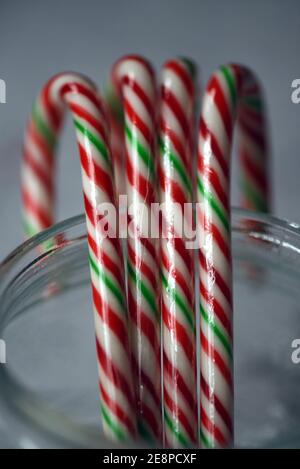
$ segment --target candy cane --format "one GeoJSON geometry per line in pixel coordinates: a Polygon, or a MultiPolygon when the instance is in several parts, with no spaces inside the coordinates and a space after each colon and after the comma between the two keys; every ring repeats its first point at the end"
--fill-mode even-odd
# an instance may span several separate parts
{"type": "Polygon", "coordinates": [[[184,217],[192,216],[192,211],[188,214],[184,213],[184,204],[192,203],[192,153],[194,110],[195,89],[194,84],[194,65],[184,59],[175,59],[167,62],[164,66],[162,72],[160,127],[160,178],[161,198],[165,231],[161,240],[162,313],[163,327],[164,415],[165,442],[167,447],[188,447],[194,445],[197,441],[197,402],[195,312],[194,307],[194,251],[186,247],[187,237],[182,233],[184,217]]]}
{"type": "MultiPolygon", "coordinates": [[[[101,100],[94,85],[86,77],[73,73],[63,73],[53,77],[45,86],[38,97],[29,122],[25,140],[22,173],[22,190],[24,210],[24,219],[28,234],[33,234],[50,226],[54,221],[54,183],[55,149],[66,106],[71,112],[74,122],[80,155],[84,201],[88,234],[89,255],[95,316],[96,339],[100,384],[102,421],[105,434],[117,440],[135,435],[136,429],[134,396],[129,345],[126,303],[124,293],[123,266],[119,241],[113,235],[105,237],[99,225],[98,208],[104,203],[114,204],[114,188],[106,122],[101,100]]],[[[112,228],[112,219],[107,219],[108,225],[112,228]]]]}
{"type": "Polygon", "coordinates": [[[126,56],[118,61],[113,68],[112,75],[112,83],[123,104],[124,115],[128,204],[133,210],[129,220],[132,227],[140,229],[140,234],[129,235],[127,244],[128,256],[128,299],[131,323],[133,358],[133,363],[136,379],[136,389],[138,409],[138,422],[141,435],[146,435],[150,438],[160,438],[161,432],[161,403],[160,364],[160,332],[159,301],[159,275],[156,240],[148,237],[149,233],[145,231],[145,224],[138,214],[140,210],[139,204],[146,206],[149,214],[151,205],[156,200],[155,153],[156,149],[155,118],[156,94],[154,75],[152,68],[146,60],[138,56],[126,56]]]}
{"type": "Polygon", "coordinates": [[[265,119],[263,111],[263,103],[259,84],[251,71],[239,65],[228,65],[220,68],[210,79],[204,98],[200,123],[198,169],[198,201],[201,205],[200,222],[203,230],[203,245],[200,250],[200,282],[201,374],[200,414],[201,418],[200,436],[202,445],[206,447],[226,447],[232,444],[233,438],[233,374],[232,307],[232,278],[230,200],[230,157],[234,125],[237,118],[240,132],[239,151],[245,191],[244,199],[246,206],[266,211],[270,208],[270,189],[268,179],[268,158],[265,119]]]}
{"type": "Polygon", "coordinates": [[[111,147],[112,158],[114,167],[114,172],[116,191],[119,195],[126,193],[126,185],[124,153],[124,115],[120,96],[115,94],[117,92],[110,82],[105,91],[105,98],[107,106],[110,123],[111,147]]]}

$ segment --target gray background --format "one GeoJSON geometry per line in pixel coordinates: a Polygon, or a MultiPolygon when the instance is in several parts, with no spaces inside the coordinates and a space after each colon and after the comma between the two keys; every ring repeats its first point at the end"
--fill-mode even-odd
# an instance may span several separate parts
{"type": "MultiPolygon", "coordinates": [[[[220,64],[227,61],[239,61],[251,66],[259,75],[264,84],[270,114],[273,154],[273,178],[275,186],[275,212],[278,216],[300,222],[299,202],[300,192],[298,185],[300,165],[299,144],[300,105],[291,104],[291,80],[300,76],[299,57],[300,29],[300,0],[277,1],[265,0],[247,1],[199,0],[103,1],[99,0],[67,1],[0,0],[0,77],[7,82],[7,104],[0,104],[0,253],[1,259],[22,240],[20,209],[19,173],[22,138],[25,122],[35,96],[42,85],[53,73],[68,69],[77,70],[89,75],[100,85],[104,84],[111,64],[122,54],[133,52],[142,53],[152,60],[155,66],[159,67],[165,59],[173,55],[185,54],[194,58],[201,67],[201,79],[204,84],[210,73],[220,64]]],[[[71,127],[69,123],[60,148],[59,197],[58,220],[82,212],[79,164],[71,127]]],[[[237,190],[235,181],[233,200],[237,203],[237,190]]]]}
{"type": "MultiPolygon", "coordinates": [[[[22,241],[19,176],[22,139],[25,123],[35,97],[43,83],[53,74],[66,69],[77,70],[91,76],[102,87],[112,63],[123,54],[133,52],[141,53],[151,59],[157,68],[172,55],[185,54],[194,58],[200,66],[202,83],[206,82],[210,74],[219,64],[229,61],[243,62],[254,69],[264,83],[270,118],[273,153],[273,177],[275,188],[275,213],[279,216],[300,222],[299,152],[300,134],[300,105],[291,104],[291,80],[300,77],[300,0],[189,0],[127,0],[123,1],[83,0],[0,0],[0,77],[7,82],[7,103],[0,106],[0,260],[22,241]]],[[[280,397],[288,389],[298,389],[298,382],[283,378],[277,369],[286,360],[290,366],[290,344],[292,339],[299,336],[299,303],[297,293],[291,292],[297,306],[279,294],[271,299],[267,289],[250,290],[251,301],[246,301],[248,291],[236,290],[244,308],[238,304],[237,330],[246,330],[248,335],[235,334],[247,353],[251,350],[261,359],[259,345],[269,343],[282,352],[277,355],[272,351],[273,363],[268,356],[251,368],[242,367],[249,379],[242,381],[242,386],[255,382],[255,387],[238,393],[247,403],[241,402],[242,420],[251,421],[259,438],[277,428],[285,430],[283,423],[293,429],[279,404],[285,401],[280,397]],[[261,377],[267,376],[269,383],[263,394],[257,375],[261,377]],[[267,396],[270,410],[265,414],[265,403],[261,396],[267,396]],[[255,319],[259,311],[260,328],[257,334],[255,319]],[[272,389],[281,394],[274,404],[272,389]],[[273,323],[280,327],[270,327],[270,310],[273,323]],[[270,367],[270,374],[265,374],[266,367],[270,367]],[[262,424],[265,419],[267,428],[262,424]]],[[[47,388],[49,382],[60,383],[59,390],[72,406],[72,379],[78,381],[73,390],[80,395],[85,384],[93,382],[94,372],[93,361],[94,353],[93,344],[83,336],[83,330],[91,337],[93,329],[92,316],[84,316],[84,327],[69,331],[70,317],[60,318],[60,328],[54,321],[55,347],[51,339],[51,330],[45,327],[52,318],[45,309],[44,316],[38,315],[39,322],[29,323],[28,330],[20,330],[20,344],[8,343],[14,360],[24,356],[24,372],[29,383],[33,376],[47,388]],[[73,352],[80,341],[85,344],[84,351],[88,350],[89,358],[85,363],[86,354],[80,363],[74,359],[73,352]],[[32,367],[32,355],[40,356],[40,343],[43,347],[43,354],[32,367]],[[90,374],[87,380],[81,378],[82,369],[90,374]],[[47,359],[47,371],[43,373],[45,355],[47,359]],[[66,360],[70,351],[70,361],[66,360]],[[58,378],[53,380],[54,372],[58,378]],[[65,392],[66,381],[69,386],[65,392]]],[[[72,127],[69,121],[59,151],[60,168],[58,180],[59,197],[58,220],[82,212],[82,205],[79,162],[72,127]]],[[[78,293],[63,310],[73,315],[75,310],[82,316],[81,301],[91,301],[78,293]]],[[[233,202],[238,203],[238,194],[235,169],[233,188],[233,202]]],[[[10,445],[2,434],[0,429],[0,447],[10,445]]],[[[299,401],[291,401],[292,415],[299,401]]],[[[27,447],[32,443],[27,441],[20,441],[20,446],[27,447]]],[[[94,396],[96,409],[98,405],[96,390],[94,396]]]]}

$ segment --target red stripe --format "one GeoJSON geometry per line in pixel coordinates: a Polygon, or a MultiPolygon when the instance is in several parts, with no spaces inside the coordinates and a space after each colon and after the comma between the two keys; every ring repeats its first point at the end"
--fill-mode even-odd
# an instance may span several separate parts
{"type": "Polygon", "coordinates": [[[228,262],[229,263],[231,264],[231,251],[229,247],[228,242],[225,241],[217,226],[212,223],[211,224],[211,219],[209,218],[204,214],[204,224],[206,233],[208,233],[212,234],[213,239],[217,244],[228,262]]]}
{"type": "MultiPolygon", "coordinates": [[[[91,90],[84,85],[75,81],[73,82],[66,83],[60,87],[60,94],[63,99],[66,99],[64,95],[69,93],[76,94],[80,94],[84,96],[90,100],[101,114],[104,120],[105,116],[102,104],[100,99],[98,95],[97,94],[96,89],[91,90]]],[[[67,97],[67,101],[69,105],[69,101],[67,97]]],[[[95,86],[92,84],[91,82],[91,86],[95,86]]],[[[86,77],[83,78],[86,79],[86,77]]]]}
{"type": "Polygon", "coordinates": [[[136,432],[132,422],[132,417],[129,417],[119,405],[106,393],[105,389],[101,383],[99,383],[99,385],[101,396],[102,399],[105,403],[107,407],[127,429],[134,437],[136,433],[136,432]]]}
{"type": "Polygon", "coordinates": [[[155,248],[156,244],[154,240],[150,238],[149,239],[145,238],[140,238],[139,241],[152,257],[155,262],[157,262],[157,256],[155,248]]]}
{"type": "Polygon", "coordinates": [[[154,144],[154,129],[149,129],[149,128],[135,111],[133,107],[131,105],[129,100],[125,99],[124,100],[123,105],[125,114],[129,119],[134,127],[137,127],[143,136],[150,147],[151,148],[151,152],[153,152],[154,144]]]}
{"type": "MultiPolygon", "coordinates": [[[[207,180],[213,188],[221,202],[225,210],[228,212],[229,208],[229,190],[226,192],[224,191],[218,174],[214,169],[210,163],[206,163],[203,155],[199,153],[198,164],[198,170],[201,175],[201,178],[207,180]]],[[[226,185],[228,189],[228,182],[226,179],[226,185]]]]}
{"type": "Polygon", "coordinates": [[[42,154],[44,160],[47,165],[51,169],[55,162],[55,157],[45,140],[42,137],[35,125],[35,123],[31,118],[26,132],[27,137],[26,139],[25,146],[26,146],[29,139],[31,139],[38,148],[42,154]]]}
{"type": "MultiPolygon", "coordinates": [[[[267,196],[269,183],[268,178],[269,174],[268,173],[268,168],[266,167],[257,167],[254,162],[253,159],[246,149],[241,147],[239,153],[242,167],[243,167],[253,180],[255,185],[259,186],[260,190],[262,191],[265,196],[267,196]]],[[[266,161],[264,161],[265,165],[266,166],[266,161]]]]}
{"type": "Polygon", "coordinates": [[[39,184],[43,185],[45,189],[48,193],[49,198],[53,199],[54,195],[54,182],[53,177],[54,167],[50,168],[49,167],[47,172],[33,156],[25,146],[23,154],[24,163],[29,167],[39,181],[39,184]]]}
{"type": "Polygon", "coordinates": [[[78,140],[78,146],[80,154],[81,165],[90,180],[95,183],[98,188],[106,193],[108,198],[109,198],[108,202],[114,202],[114,192],[113,181],[111,175],[107,171],[103,170],[101,166],[97,164],[91,154],[88,154],[85,148],[81,145],[78,140]]]}
{"type": "MultiPolygon", "coordinates": [[[[191,427],[189,420],[180,407],[173,400],[167,391],[166,387],[164,387],[164,401],[165,405],[169,408],[169,411],[172,417],[172,419],[175,419],[179,421],[181,425],[185,430],[191,441],[195,443],[196,441],[195,428],[195,424],[193,429],[192,425],[191,427]]],[[[198,421],[195,414],[194,418],[194,422],[198,421]]]]}
{"type": "Polygon", "coordinates": [[[221,305],[217,300],[214,294],[210,294],[206,289],[203,284],[203,282],[199,282],[200,284],[200,293],[201,295],[209,306],[211,312],[212,311],[216,315],[222,324],[230,338],[232,338],[232,330],[231,321],[228,317],[221,305]]]}
{"type": "Polygon", "coordinates": [[[161,88],[161,98],[165,105],[167,105],[171,110],[175,116],[183,130],[184,134],[188,136],[190,131],[189,122],[187,119],[185,114],[181,107],[181,106],[176,97],[167,87],[163,86],[161,88]]]}
{"type": "Polygon", "coordinates": [[[160,341],[158,335],[157,325],[151,318],[150,320],[148,316],[137,302],[138,301],[132,292],[132,288],[128,287],[128,307],[130,316],[132,320],[136,325],[138,329],[147,339],[153,350],[157,360],[157,366],[160,367],[160,341]]]}
{"type": "Polygon", "coordinates": [[[238,114],[238,118],[249,123],[250,127],[251,125],[255,128],[259,129],[264,129],[265,127],[265,117],[262,113],[262,112],[249,107],[249,105],[243,103],[243,107],[242,105],[240,110],[239,108],[238,114]]]}
{"type": "MultiPolygon", "coordinates": [[[[187,359],[190,363],[191,367],[194,368],[195,364],[195,338],[193,333],[191,339],[190,335],[186,331],[186,330],[179,321],[177,321],[175,313],[171,315],[163,297],[162,302],[162,317],[165,325],[168,330],[173,336],[173,340],[179,343],[184,351],[187,359]]],[[[196,391],[196,383],[195,385],[195,393],[196,391]]],[[[191,375],[191,379],[193,378],[191,375]]]]}
{"type": "Polygon", "coordinates": [[[247,122],[243,119],[242,118],[239,122],[240,127],[242,128],[244,132],[248,134],[249,138],[255,142],[260,148],[262,153],[265,153],[267,149],[267,145],[265,135],[262,133],[262,129],[255,129],[251,128],[251,127],[248,122],[247,122]]]}
{"type": "Polygon", "coordinates": [[[71,102],[70,101],[69,106],[72,112],[89,123],[100,135],[100,136],[106,147],[108,147],[109,143],[108,145],[107,133],[105,129],[99,119],[100,118],[97,119],[83,108],[77,104],[71,102]]]}
{"type": "Polygon", "coordinates": [[[155,416],[150,407],[143,403],[142,409],[141,418],[145,420],[151,429],[156,438],[159,440],[161,439],[161,422],[157,420],[156,416],[155,416]]]}
{"type": "Polygon", "coordinates": [[[222,88],[221,88],[218,76],[214,75],[211,79],[209,83],[206,91],[214,101],[217,108],[220,114],[229,140],[231,141],[232,137],[233,123],[232,115],[228,106],[228,103],[224,95],[222,88]]]}
{"type": "MultiPolygon", "coordinates": [[[[149,114],[152,121],[155,122],[155,113],[153,105],[151,101],[147,95],[137,81],[135,81],[136,79],[129,75],[125,75],[122,80],[123,85],[125,85],[131,88],[136,95],[137,95],[144,105],[146,109],[149,114]]],[[[153,87],[154,89],[154,85],[153,83],[153,87]]]]}
{"type": "MultiPolygon", "coordinates": [[[[145,387],[148,391],[157,407],[157,410],[160,414],[161,410],[161,398],[158,394],[157,390],[154,384],[141,366],[139,368],[135,357],[132,354],[132,362],[135,375],[139,377],[139,382],[143,387],[142,389],[140,389],[143,394],[143,389],[145,387]]],[[[160,363],[158,362],[157,364],[156,373],[160,372],[160,363]]],[[[156,382],[160,382],[160,380],[156,382]]]]}
{"type": "Polygon", "coordinates": [[[129,383],[127,379],[131,379],[129,376],[125,377],[122,372],[115,364],[106,354],[104,349],[96,337],[96,346],[98,359],[100,364],[103,371],[107,377],[113,384],[113,385],[123,393],[131,407],[135,408],[134,400],[131,389],[129,383]]]}
{"type": "Polygon", "coordinates": [[[141,258],[139,257],[137,252],[132,248],[130,242],[128,242],[127,245],[129,258],[134,266],[134,268],[138,273],[140,277],[140,273],[147,278],[153,289],[156,290],[157,284],[157,280],[153,272],[149,267],[143,260],[143,253],[141,253],[141,258]]]}
{"type": "Polygon", "coordinates": [[[142,174],[138,172],[137,168],[132,166],[131,161],[127,153],[126,161],[127,177],[129,182],[141,196],[146,204],[150,205],[151,203],[155,201],[153,185],[149,182],[149,177],[146,179],[142,174]]]}
{"type": "Polygon", "coordinates": [[[194,84],[192,79],[190,75],[187,71],[184,65],[180,60],[170,60],[165,63],[163,68],[166,69],[172,70],[180,79],[183,83],[191,99],[193,98],[194,94],[194,84]]]}
{"type": "Polygon", "coordinates": [[[38,222],[40,226],[40,231],[49,227],[53,224],[53,219],[52,215],[46,213],[44,209],[40,206],[39,205],[38,201],[34,200],[24,186],[22,188],[22,195],[23,205],[26,210],[26,212],[31,212],[38,221],[38,222]]]}
{"type": "Polygon", "coordinates": [[[224,378],[231,390],[232,390],[233,386],[232,379],[232,373],[230,369],[225,362],[215,347],[210,343],[208,341],[202,331],[200,331],[201,349],[215,364],[219,369],[224,378]]]}
{"type": "Polygon", "coordinates": [[[231,290],[226,283],[218,271],[212,266],[210,262],[207,266],[206,259],[204,254],[200,249],[199,256],[201,266],[206,272],[210,271],[210,275],[211,277],[219,288],[226,299],[230,307],[231,305],[232,307],[232,295],[231,290]]]}
{"type": "MultiPolygon", "coordinates": [[[[85,212],[87,217],[92,225],[97,229],[97,224],[99,219],[97,211],[91,204],[87,197],[83,193],[84,200],[85,212]]],[[[118,237],[107,237],[105,241],[109,241],[119,255],[121,260],[123,258],[122,257],[119,239],[118,237]]]]}
{"type": "MultiPolygon", "coordinates": [[[[53,97],[51,97],[51,89],[54,83],[60,75],[57,75],[50,79],[44,87],[41,93],[40,97],[42,104],[46,110],[46,115],[47,117],[45,121],[50,121],[50,127],[53,127],[55,132],[58,133],[60,129],[62,123],[63,115],[63,110],[59,107],[57,107],[53,100],[53,97]]],[[[49,126],[49,122],[47,123],[49,126]]]]}
{"type": "MultiPolygon", "coordinates": [[[[209,145],[209,150],[206,151],[211,150],[212,154],[217,160],[223,172],[225,178],[228,179],[230,174],[229,167],[229,161],[225,160],[224,156],[220,148],[217,140],[213,133],[208,129],[207,125],[203,119],[200,122],[200,136],[206,141],[202,145],[202,149],[204,145],[209,145]]],[[[200,156],[202,159],[203,157],[201,154],[200,156]]]]}
{"type": "Polygon", "coordinates": [[[233,425],[231,416],[229,414],[216,394],[212,391],[210,391],[209,387],[203,375],[201,373],[200,378],[200,382],[202,391],[209,402],[214,405],[218,413],[221,417],[223,421],[228,428],[229,431],[232,435],[233,431],[233,425]]]}
{"type": "Polygon", "coordinates": [[[120,266],[115,263],[105,252],[102,246],[97,245],[97,244],[90,234],[88,232],[88,243],[98,261],[108,270],[111,272],[119,284],[120,289],[124,289],[124,285],[123,278],[122,274],[120,270],[120,266]]]}
{"type": "Polygon", "coordinates": [[[144,67],[145,67],[147,71],[154,80],[155,74],[150,62],[145,58],[136,54],[129,54],[120,58],[115,64],[113,68],[113,73],[117,72],[118,67],[127,61],[134,61],[140,64],[144,67]]]}
{"type": "Polygon", "coordinates": [[[178,182],[173,179],[172,179],[167,175],[162,167],[159,167],[159,173],[158,178],[159,176],[160,185],[163,191],[171,197],[172,201],[177,203],[181,205],[182,209],[184,208],[184,204],[188,202],[185,192],[182,189],[181,185],[177,183],[178,182]]]}
{"type": "Polygon", "coordinates": [[[92,289],[94,304],[97,310],[97,312],[103,321],[115,335],[118,339],[124,348],[125,353],[128,354],[129,352],[129,346],[127,338],[127,325],[120,318],[106,301],[104,301],[93,283],[92,285],[92,289]]]}
{"type": "Polygon", "coordinates": [[[213,440],[216,440],[219,446],[224,447],[228,446],[228,441],[227,441],[219,427],[217,427],[215,423],[209,419],[202,405],[200,405],[200,414],[201,424],[207,431],[207,432],[211,434],[213,438],[213,440]]]}
{"type": "MultiPolygon", "coordinates": [[[[137,359],[133,354],[132,357],[133,364],[138,383],[137,386],[137,391],[140,395],[141,386],[146,388],[152,397],[152,398],[160,413],[160,397],[158,393],[157,385],[159,384],[159,377],[160,363],[160,345],[157,328],[153,321],[147,316],[141,308],[139,308],[133,295],[130,286],[128,289],[128,308],[130,312],[130,317],[133,322],[142,336],[146,337],[149,344],[152,348],[157,363],[153,363],[153,372],[154,370],[157,378],[156,383],[153,382],[149,375],[145,373],[145,369],[142,363],[138,364],[137,359]]],[[[143,342],[139,342],[142,346],[143,342]]]]}
{"type": "Polygon", "coordinates": [[[162,264],[167,271],[169,275],[173,277],[175,284],[178,284],[182,290],[191,308],[193,308],[193,296],[194,292],[193,281],[194,274],[193,270],[189,272],[191,275],[189,279],[185,279],[181,272],[176,267],[173,263],[164,252],[165,251],[161,250],[161,258],[162,264]],[[187,280],[189,283],[188,285],[187,280]]]}
{"type": "MultiPolygon", "coordinates": [[[[189,168],[192,159],[192,155],[191,154],[187,154],[187,148],[184,147],[183,144],[178,137],[175,132],[171,129],[166,121],[161,116],[160,123],[160,129],[162,134],[164,134],[162,138],[165,144],[168,139],[170,140],[177,154],[178,154],[184,165],[185,169],[189,168]]],[[[184,141],[184,145],[188,144],[184,141]]],[[[169,144],[167,144],[167,147],[169,147],[169,144]]]]}
{"type": "Polygon", "coordinates": [[[170,362],[165,352],[163,352],[163,367],[164,375],[165,379],[169,379],[172,386],[177,387],[180,392],[186,403],[190,408],[192,412],[196,415],[196,403],[195,399],[193,395],[187,386],[179,370],[174,368],[170,362]]]}
{"type": "MultiPolygon", "coordinates": [[[[156,246],[156,242],[152,238],[140,237],[138,240],[151,256],[154,262],[157,262],[156,246]]],[[[128,216],[128,225],[129,223],[133,224],[134,222],[132,217],[129,213],[128,216]]]]}

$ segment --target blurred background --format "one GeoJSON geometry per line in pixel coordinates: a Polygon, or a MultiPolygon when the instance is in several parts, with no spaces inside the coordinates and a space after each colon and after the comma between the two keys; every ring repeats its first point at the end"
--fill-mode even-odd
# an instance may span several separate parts
{"type": "MultiPolygon", "coordinates": [[[[210,74],[219,64],[229,61],[241,62],[253,68],[259,76],[264,85],[269,110],[273,155],[274,206],[276,215],[300,223],[299,201],[300,197],[299,176],[300,167],[299,144],[300,105],[291,103],[291,81],[300,77],[298,46],[300,42],[300,0],[253,0],[249,1],[229,0],[154,0],[150,2],[134,0],[87,0],[83,2],[76,0],[27,1],[0,0],[0,78],[5,80],[7,88],[7,104],[0,104],[0,259],[22,241],[20,205],[20,179],[19,174],[22,140],[26,120],[36,94],[47,79],[59,71],[72,69],[86,74],[103,87],[112,63],[123,54],[136,52],[147,56],[158,69],[167,58],[180,54],[192,57],[200,65],[202,85],[206,82],[210,74]]],[[[68,120],[66,131],[61,142],[59,154],[58,201],[58,220],[83,212],[83,207],[81,195],[80,172],[76,146],[72,128],[68,120]]],[[[238,204],[237,180],[234,176],[233,189],[233,203],[238,204]]]]}

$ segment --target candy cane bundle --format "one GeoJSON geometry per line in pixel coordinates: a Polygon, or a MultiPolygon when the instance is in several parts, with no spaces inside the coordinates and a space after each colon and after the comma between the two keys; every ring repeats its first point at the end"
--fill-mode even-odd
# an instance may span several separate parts
{"type": "Polygon", "coordinates": [[[246,205],[259,210],[268,211],[270,202],[270,190],[268,182],[268,157],[263,103],[259,84],[250,70],[238,65],[228,65],[220,68],[209,81],[203,102],[199,133],[198,180],[198,201],[203,205],[200,220],[204,234],[204,244],[200,250],[200,299],[201,359],[200,367],[201,373],[201,391],[200,395],[201,409],[201,442],[204,447],[225,447],[232,444],[233,436],[233,352],[232,329],[232,278],[230,204],[230,157],[234,125],[237,118],[241,133],[239,143],[239,148],[242,166],[242,175],[245,190],[244,197],[246,205]]]}
{"type": "Polygon", "coordinates": [[[73,118],[80,156],[83,191],[88,236],[89,256],[95,316],[96,340],[100,382],[101,411],[104,430],[107,435],[119,440],[136,434],[135,402],[134,398],[129,340],[126,302],[124,294],[124,285],[122,256],[118,238],[106,236],[99,230],[98,207],[101,203],[115,203],[111,161],[107,130],[107,121],[100,98],[95,87],[87,78],[75,73],[64,73],[53,77],[45,86],[36,101],[28,126],[25,141],[22,174],[22,191],[25,223],[28,233],[32,234],[53,225],[55,148],[66,106],[70,109],[73,118]]]}
{"type": "Polygon", "coordinates": [[[201,203],[198,224],[204,236],[199,256],[200,326],[200,432],[198,428],[198,409],[196,355],[195,273],[194,250],[188,248],[184,227],[193,220],[186,220],[185,204],[193,202],[193,154],[196,89],[194,64],[183,58],[168,60],[162,69],[161,88],[158,94],[153,68],[144,58],[131,54],[117,61],[111,72],[111,97],[108,104],[109,117],[93,82],[80,74],[70,73],[57,74],[47,83],[38,97],[27,128],[22,169],[22,192],[26,233],[31,235],[51,226],[54,222],[55,162],[56,145],[66,108],[70,110],[73,118],[80,156],[94,307],[102,418],[105,433],[112,438],[119,440],[139,435],[153,441],[164,441],[167,447],[189,447],[197,444],[199,433],[202,447],[229,447],[233,441],[233,364],[232,279],[230,201],[230,159],[235,123],[238,127],[238,144],[244,207],[267,212],[271,205],[267,135],[261,90],[256,78],[251,71],[240,65],[224,65],[210,79],[204,96],[198,138],[197,200],[201,203]],[[119,193],[123,191],[123,156],[126,164],[126,189],[129,207],[126,274],[127,288],[125,283],[122,250],[111,220],[107,217],[103,229],[99,209],[104,202],[116,205],[114,171],[119,193]],[[159,246],[149,231],[151,207],[159,199],[162,204],[163,231],[159,246]],[[163,391],[161,383],[161,354],[163,366],[163,391]],[[163,395],[163,416],[160,410],[163,395]]]}

